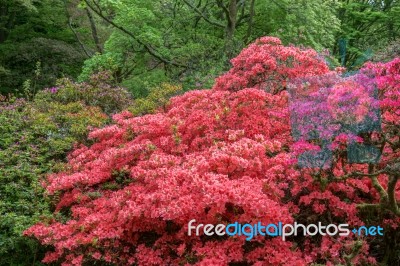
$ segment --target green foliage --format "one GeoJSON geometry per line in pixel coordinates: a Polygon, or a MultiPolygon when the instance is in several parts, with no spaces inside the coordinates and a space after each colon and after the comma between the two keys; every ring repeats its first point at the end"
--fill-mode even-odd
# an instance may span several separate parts
{"type": "Polygon", "coordinates": [[[97,107],[89,107],[79,102],[64,104],[53,102],[47,102],[46,111],[41,110],[44,106],[37,107],[36,103],[20,102],[17,107],[16,103],[3,106],[0,115],[0,133],[2,137],[0,141],[0,192],[1,196],[0,209],[1,218],[0,225],[0,247],[1,265],[23,265],[32,264],[35,257],[44,251],[31,241],[21,237],[21,232],[43,216],[49,216],[49,202],[43,198],[43,191],[39,183],[44,174],[53,171],[56,164],[63,161],[66,154],[77,140],[83,140],[87,132],[87,126],[103,126],[107,118],[97,107]]]}
{"type": "MultiPolygon", "coordinates": [[[[123,28],[126,32],[116,29],[104,45],[104,53],[97,55],[86,61],[80,79],[84,80],[92,73],[106,69],[112,70],[116,80],[120,82],[132,92],[135,97],[144,97],[151,88],[159,85],[164,82],[183,82],[186,89],[212,86],[213,77],[228,69],[229,63],[225,53],[225,44],[224,29],[217,29],[195,16],[193,11],[186,5],[177,1],[147,1],[135,0],[133,1],[101,1],[103,14],[108,12],[114,14],[112,21],[123,28]],[[194,73],[198,78],[193,79],[194,73]],[[171,62],[170,64],[163,61],[171,62]]],[[[240,50],[243,45],[238,45],[236,51],[240,50]]],[[[93,4],[93,1],[86,1],[93,4]]]]}
{"type": "MultiPolygon", "coordinates": [[[[84,103],[85,105],[98,107],[107,114],[113,114],[126,108],[133,103],[131,94],[124,89],[113,85],[114,83],[113,79],[108,72],[102,72],[92,75],[88,81],[80,83],[74,82],[69,79],[60,79],[57,83],[58,87],[51,88],[41,92],[36,95],[36,101],[38,102],[42,101],[49,102],[55,101],[66,104],[70,102],[75,102],[79,101],[84,103]],[[48,92],[56,89],[57,93],[48,93],[48,92]]],[[[43,104],[43,108],[47,108],[43,104]]]]}
{"type": "Polygon", "coordinates": [[[37,168],[35,164],[30,162],[43,160],[44,158],[38,156],[38,147],[34,141],[36,136],[24,130],[29,122],[27,117],[28,113],[25,107],[27,102],[21,101],[17,101],[6,106],[2,103],[0,114],[0,156],[0,233],[0,255],[2,258],[2,265],[30,263],[38,249],[37,245],[30,241],[20,237],[23,230],[37,220],[40,216],[49,214],[46,204],[43,200],[37,201],[43,191],[38,184],[38,173],[49,170],[45,162],[42,168],[37,168]],[[26,255],[19,262],[16,251],[24,251],[26,255]],[[29,260],[25,262],[25,258],[29,260]]]}
{"type": "MultiPolygon", "coordinates": [[[[140,98],[146,97],[151,92],[152,88],[160,86],[160,84],[168,82],[172,82],[172,79],[167,76],[165,72],[161,69],[156,69],[152,71],[147,71],[142,73],[138,73],[138,75],[133,75],[129,78],[125,80],[122,80],[121,85],[129,89],[135,99],[140,98]]],[[[137,73],[134,70],[133,73],[137,73]]]]}
{"type": "Polygon", "coordinates": [[[395,0],[381,1],[368,1],[353,0],[349,1],[340,1],[340,7],[338,10],[338,17],[341,21],[341,29],[337,36],[336,41],[345,40],[346,44],[341,53],[338,43],[333,47],[333,52],[339,57],[344,56],[343,64],[347,67],[354,68],[359,66],[372,57],[372,52],[380,51],[384,47],[388,46],[390,42],[395,41],[400,35],[400,2],[395,0]]]}
{"type": "Polygon", "coordinates": [[[14,92],[18,89],[22,90],[22,85],[26,80],[35,78],[36,63],[41,62],[41,76],[36,82],[38,87],[42,88],[54,84],[56,79],[64,76],[75,77],[80,73],[82,64],[85,58],[66,23],[67,19],[64,1],[60,0],[48,0],[38,1],[22,0],[16,1],[0,0],[0,6],[2,6],[0,13],[0,67],[0,77],[0,93],[4,93],[14,92]],[[7,72],[2,71],[4,68],[7,72]]]}
{"type": "Polygon", "coordinates": [[[144,98],[140,98],[136,99],[132,107],[127,110],[131,111],[135,116],[153,113],[160,108],[165,108],[171,97],[183,92],[182,87],[164,83],[159,86],[160,87],[151,88],[149,94],[144,98]]]}
{"type": "Polygon", "coordinates": [[[108,76],[99,74],[91,79],[90,83],[74,83],[66,79],[60,81],[60,86],[39,92],[31,101],[13,98],[6,100],[3,96],[0,105],[0,238],[0,265],[33,265],[38,264],[45,250],[29,239],[20,237],[22,232],[41,218],[46,217],[50,219],[50,209],[51,205],[48,199],[43,196],[43,191],[40,182],[46,174],[63,170],[66,156],[76,142],[85,143],[90,128],[104,126],[109,120],[108,114],[123,110],[130,102],[129,94],[120,88],[113,88],[100,79],[108,76]]]}
{"type": "Polygon", "coordinates": [[[332,47],[335,41],[335,35],[340,29],[340,22],[336,15],[336,10],[338,6],[334,2],[330,2],[322,0],[309,1],[299,0],[289,1],[261,1],[257,2],[257,14],[255,18],[255,26],[254,37],[266,35],[274,35],[280,37],[284,43],[301,44],[319,50],[332,47]]]}
{"type": "Polygon", "coordinates": [[[182,83],[185,90],[211,87],[216,76],[230,68],[229,59],[237,53],[249,42],[261,36],[268,35],[280,36],[286,43],[302,44],[318,49],[327,48],[333,45],[340,23],[335,14],[336,6],[323,0],[311,1],[298,0],[294,1],[212,1],[206,4],[201,1],[184,0],[150,1],[136,0],[108,1],[85,0],[84,3],[112,26],[114,30],[104,47],[104,52],[86,60],[80,79],[85,80],[89,75],[98,71],[111,70],[116,79],[130,90],[135,97],[144,97],[151,88],[164,82],[173,83],[182,83]],[[236,7],[227,15],[227,5],[236,7]],[[112,18],[106,14],[113,14],[112,18]]]}
{"type": "Polygon", "coordinates": [[[267,0],[263,1],[253,0],[244,1],[230,0],[207,1],[195,0],[159,0],[155,1],[135,0],[74,0],[70,1],[56,0],[33,1],[29,0],[0,0],[3,7],[0,12],[0,92],[4,94],[21,88],[27,80],[39,88],[50,87],[60,77],[79,77],[80,81],[86,80],[94,73],[101,71],[111,71],[115,82],[128,88],[135,97],[145,97],[151,88],[164,83],[182,83],[185,90],[211,87],[216,76],[230,68],[229,60],[251,41],[266,35],[280,37],[284,43],[309,46],[320,51],[327,49],[346,67],[355,68],[371,58],[373,54],[389,44],[397,41],[400,33],[400,2],[396,0],[378,1],[365,1],[359,0],[343,1],[267,0]],[[41,74],[37,79],[34,72],[39,61],[41,74]]]}

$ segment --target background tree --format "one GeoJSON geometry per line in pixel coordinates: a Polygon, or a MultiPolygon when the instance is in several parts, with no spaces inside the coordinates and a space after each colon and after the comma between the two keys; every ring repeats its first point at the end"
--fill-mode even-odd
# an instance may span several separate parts
{"type": "Polygon", "coordinates": [[[101,52],[104,41],[109,35],[107,28],[94,17],[90,11],[80,8],[77,1],[50,0],[38,1],[11,1],[1,0],[0,7],[0,92],[4,94],[12,92],[22,93],[23,83],[30,80],[31,86],[36,86],[36,90],[53,86],[59,77],[77,77],[81,72],[81,68],[84,60],[89,58],[97,52],[101,52]],[[35,75],[35,71],[40,71],[40,76],[35,75]]]}
{"type": "Polygon", "coordinates": [[[328,59],[331,66],[342,65],[354,70],[378,51],[389,44],[398,42],[400,9],[398,0],[376,1],[353,0],[349,1],[299,0],[291,1],[259,0],[194,0],[120,1],[76,0],[14,1],[2,0],[0,19],[0,75],[1,79],[0,90],[3,94],[21,89],[24,82],[28,80],[40,87],[51,87],[57,78],[64,76],[75,77],[79,75],[81,80],[88,79],[91,74],[99,71],[108,70],[112,72],[116,83],[124,85],[137,97],[145,97],[150,88],[160,86],[163,82],[182,83],[184,90],[212,87],[214,77],[229,69],[229,59],[235,56],[246,45],[261,36],[267,35],[280,37],[285,44],[302,45],[316,49],[324,56],[332,54],[328,59]],[[39,61],[41,77],[37,79],[34,74],[39,61]],[[85,64],[81,70],[83,60],[85,64]]]}
{"type": "Polygon", "coordinates": [[[396,0],[373,1],[350,0],[352,1],[339,1],[340,5],[338,11],[338,17],[341,22],[341,29],[336,38],[336,42],[332,52],[339,57],[342,65],[351,68],[356,68],[371,58],[374,52],[381,50],[382,47],[386,47],[391,42],[398,41],[400,30],[400,2],[396,0]]]}
{"type": "Polygon", "coordinates": [[[0,45],[0,64],[4,68],[0,86],[1,93],[12,92],[21,88],[24,81],[35,78],[34,72],[39,61],[40,63],[40,70],[41,74],[39,78],[36,82],[37,86],[42,88],[48,85],[54,84],[55,80],[63,75],[72,77],[77,76],[80,72],[80,68],[85,58],[83,53],[79,49],[71,31],[66,26],[66,13],[63,1],[53,0],[47,0],[43,1],[6,1],[1,6],[4,14],[1,18],[3,27],[2,26],[0,45]]]}

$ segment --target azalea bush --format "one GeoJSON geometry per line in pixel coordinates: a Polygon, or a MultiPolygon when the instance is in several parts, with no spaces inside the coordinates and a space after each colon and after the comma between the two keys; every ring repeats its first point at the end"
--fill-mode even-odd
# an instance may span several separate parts
{"type": "Polygon", "coordinates": [[[111,120],[107,113],[122,111],[131,100],[123,89],[117,88],[111,88],[107,85],[98,83],[96,87],[93,85],[73,83],[64,79],[59,87],[50,88],[40,92],[30,101],[13,97],[4,97],[0,99],[0,234],[0,265],[32,265],[39,264],[44,252],[43,247],[38,246],[37,242],[22,237],[22,232],[32,225],[45,217],[52,217],[51,200],[43,196],[44,192],[40,182],[47,173],[56,172],[64,170],[66,154],[73,149],[75,143],[87,143],[87,135],[90,129],[104,126],[111,120]],[[114,105],[107,105],[110,100],[114,105]]]}
{"type": "MultiPolygon", "coordinates": [[[[90,132],[89,138],[94,144],[78,146],[68,157],[68,165],[64,171],[49,175],[43,183],[46,192],[56,203],[53,218],[43,220],[25,231],[25,235],[33,237],[54,250],[47,253],[43,263],[61,262],[65,265],[76,265],[100,263],[122,265],[318,265],[370,265],[382,261],[389,264],[396,262],[396,229],[399,224],[398,202],[400,195],[398,180],[399,130],[399,59],[386,64],[367,64],[360,73],[377,87],[383,131],[354,136],[347,132],[338,135],[328,127],[332,162],[326,167],[300,167],[298,157],[305,152],[322,150],[317,140],[293,138],[288,88],[304,94],[324,92],[323,88],[331,89],[327,99],[334,111],[328,119],[348,120],[338,100],[346,94],[347,88],[359,88],[360,78],[342,78],[337,71],[331,71],[315,51],[283,46],[278,38],[264,37],[252,44],[232,60],[233,69],[217,79],[212,90],[192,91],[173,98],[163,111],[137,117],[126,111],[113,115],[113,124],[90,132]],[[199,224],[261,223],[349,223],[351,227],[363,224],[379,224],[385,228],[385,239],[371,239],[367,237],[339,236],[292,237],[283,242],[280,238],[257,236],[246,242],[246,236],[224,237],[188,236],[188,222],[193,219],[199,224]],[[346,154],[349,138],[375,146],[382,151],[380,163],[350,163],[346,154]]],[[[366,111],[361,107],[369,100],[359,99],[370,95],[362,92],[351,95],[360,105],[358,115],[365,115],[366,111]]]]}

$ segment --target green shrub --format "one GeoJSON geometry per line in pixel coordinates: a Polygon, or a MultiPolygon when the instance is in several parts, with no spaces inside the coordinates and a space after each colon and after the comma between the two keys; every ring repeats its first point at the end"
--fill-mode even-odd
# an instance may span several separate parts
{"type": "Polygon", "coordinates": [[[167,103],[169,102],[169,98],[178,94],[182,93],[183,91],[182,87],[166,83],[164,83],[157,87],[151,88],[148,95],[143,98],[136,99],[132,106],[127,109],[135,115],[142,115],[146,114],[153,113],[160,108],[165,108],[167,103]]]}
{"type": "Polygon", "coordinates": [[[55,101],[64,104],[79,101],[89,106],[95,106],[99,107],[107,114],[113,114],[129,107],[133,103],[131,94],[123,88],[113,86],[114,82],[112,76],[107,72],[102,72],[91,76],[89,81],[80,83],[74,82],[69,79],[60,79],[57,83],[57,87],[50,88],[42,91],[36,94],[35,99],[39,107],[41,102],[51,102],[55,101]]]}
{"type": "Polygon", "coordinates": [[[113,88],[103,80],[107,76],[96,76],[88,83],[75,83],[65,79],[59,82],[59,87],[45,90],[38,93],[32,101],[12,98],[7,100],[0,98],[0,261],[0,265],[39,265],[45,250],[32,240],[22,237],[21,234],[24,230],[38,221],[40,217],[51,219],[51,204],[45,195],[40,183],[44,176],[49,173],[63,170],[66,156],[75,143],[85,141],[90,128],[103,126],[110,120],[108,115],[122,110],[130,105],[132,100],[127,92],[120,88],[113,88]]]}

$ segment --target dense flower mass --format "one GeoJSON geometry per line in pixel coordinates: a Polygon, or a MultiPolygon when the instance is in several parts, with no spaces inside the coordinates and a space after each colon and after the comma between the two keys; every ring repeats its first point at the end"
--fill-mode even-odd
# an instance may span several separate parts
{"type": "Polygon", "coordinates": [[[235,58],[231,60],[233,66],[230,71],[218,78],[213,88],[215,90],[228,90],[235,91],[246,88],[256,88],[265,90],[271,93],[276,93],[285,89],[287,81],[293,79],[303,77],[309,77],[329,73],[329,68],[320,57],[315,50],[309,49],[302,49],[292,46],[283,46],[281,42],[278,38],[270,37],[262,37],[246,48],[235,58]]]}
{"type": "MultiPolygon", "coordinates": [[[[48,263],[61,260],[66,265],[79,265],[97,260],[120,265],[227,265],[233,263],[244,265],[307,265],[314,263],[330,265],[345,264],[358,265],[375,263],[376,259],[370,255],[370,239],[332,236],[289,238],[287,242],[277,238],[257,236],[248,242],[244,236],[227,237],[187,236],[187,223],[194,218],[198,224],[239,223],[291,223],[295,221],[306,223],[346,223],[357,225],[379,222],[388,231],[397,228],[399,212],[397,201],[400,197],[397,168],[400,149],[398,133],[400,105],[398,60],[386,64],[368,65],[362,70],[367,78],[377,83],[381,102],[383,133],[371,132],[361,136],[353,136],[345,133],[331,136],[332,163],[328,169],[298,168],[296,156],[305,150],[321,148],[308,139],[296,140],[292,138],[288,94],[285,90],[289,80],[321,75],[330,81],[311,82],[314,86],[300,86],[304,94],[317,91],[321,84],[338,84],[328,99],[331,107],[340,106],[337,117],[342,119],[344,112],[337,99],[346,97],[348,90],[357,86],[360,79],[344,80],[326,66],[314,51],[283,46],[278,39],[265,37],[257,41],[232,60],[233,69],[218,79],[212,90],[192,91],[172,99],[166,110],[136,118],[128,111],[114,115],[114,124],[91,132],[90,137],[94,141],[94,145],[77,147],[69,156],[69,168],[66,172],[50,175],[44,185],[48,193],[56,199],[55,218],[36,225],[24,232],[55,248],[43,260],[48,263]],[[349,164],[346,153],[347,141],[354,137],[360,142],[367,141],[382,148],[381,164],[362,163],[349,164]],[[373,218],[365,219],[366,210],[380,214],[373,218]]],[[[355,109],[361,120],[370,102],[362,91],[351,95],[358,104],[355,109]]]]}

